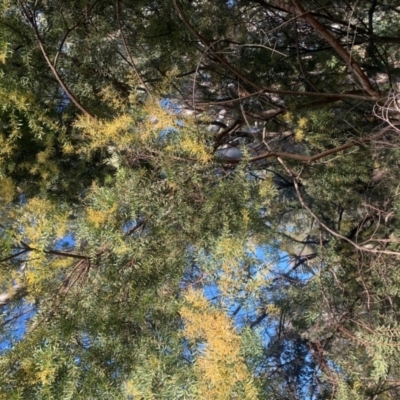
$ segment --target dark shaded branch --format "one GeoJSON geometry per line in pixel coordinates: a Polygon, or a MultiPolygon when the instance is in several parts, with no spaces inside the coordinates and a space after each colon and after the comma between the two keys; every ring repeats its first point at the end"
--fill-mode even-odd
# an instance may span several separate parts
{"type": "Polygon", "coordinates": [[[308,22],[322,38],[324,38],[336,52],[349,66],[358,79],[365,91],[377,101],[381,96],[380,93],[373,88],[368,78],[363,71],[360,66],[351,56],[345,48],[341,44],[326,28],[326,27],[316,20],[312,14],[306,11],[299,0],[292,0],[293,6],[281,0],[275,0],[274,3],[286,11],[297,16],[302,18],[308,22]]]}
{"type": "Polygon", "coordinates": [[[25,249],[17,253],[11,255],[7,257],[0,260],[0,263],[10,260],[17,257],[30,251],[29,249],[25,249]]]}
{"type": "MultiPolygon", "coordinates": [[[[385,135],[388,132],[394,128],[390,126],[383,129],[376,134],[366,138],[352,141],[343,145],[325,151],[312,156],[307,156],[299,154],[282,152],[270,151],[252,158],[248,161],[253,162],[273,157],[276,158],[288,159],[297,160],[309,164],[311,164],[329,155],[335,154],[342,151],[346,150],[355,146],[360,146],[370,142],[378,139],[385,135]]],[[[236,164],[242,161],[242,159],[233,159],[231,160],[223,160],[224,163],[232,164],[236,164]]]]}
{"type": "Polygon", "coordinates": [[[21,0],[20,3],[23,13],[27,19],[33,31],[44,58],[50,69],[63,90],[68,97],[75,106],[79,109],[87,116],[91,118],[95,118],[94,115],[87,110],[74,95],[70,90],[64,81],[51,61],[49,57],[45,48],[44,43],[40,35],[35,21],[35,17],[33,13],[29,9],[27,5],[21,0]]]}
{"type": "Polygon", "coordinates": [[[257,319],[250,324],[250,327],[251,329],[260,324],[268,315],[267,313],[262,313],[257,319]]]}
{"type": "MultiPolygon", "coordinates": [[[[64,257],[66,257],[84,260],[88,260],[91,258],[90,257],[82,255],[71,253],[55,250],[44,250],[43,252],[46,254],[64,257]]],[[[38,251],[36,250],[38,249],[33,248],[27,244],[21,241],[21,243],[24,247],[25,248],[24,252],[38,251]]]]}
{"type": "Polygon", "coordinates": [[[129,50],[124,33],[123,32],[122,24],[120,18],[120,3],[121,2],[117,1],[116,10],[116,14],[118,22],[119,29],[121,33],[121,36],[124,48],[126,53],[129,58],[129,63],[135,72],[142,85],[143,85],[147,93],[151,96],[152,96],[150,90],[143,79],[138,69],[137,68],[132,56],[129,50]]]}

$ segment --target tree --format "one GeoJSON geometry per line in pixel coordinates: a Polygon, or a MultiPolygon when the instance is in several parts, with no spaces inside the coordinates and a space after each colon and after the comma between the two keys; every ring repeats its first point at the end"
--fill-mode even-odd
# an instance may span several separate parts
{"type": "Polygon", "coordinates": [[[395,398],[399,396],[398,237],[398,72],[400,15],[394,1],[329,2],[264,0],[224,2],[195,1],[77,2],[15,0],[2,5],[0,23],[2,93],[0,169],[1,223],[2,356],[0,365],[2,398],[161,398],[170,399],[225,398],[296,399],[395,398]]]}

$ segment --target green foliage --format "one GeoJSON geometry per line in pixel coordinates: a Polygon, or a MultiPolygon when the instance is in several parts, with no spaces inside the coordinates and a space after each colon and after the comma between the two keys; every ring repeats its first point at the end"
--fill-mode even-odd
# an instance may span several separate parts
{"type": "Polygon", "coordinates": [[[398,49],[400,21],[396,2],[329,2],[293,1],[122,1],[8,1],[0,5],[0,313],[0,399],[299,399],[398,399],[399,360],[399,164],[398,49]]]}

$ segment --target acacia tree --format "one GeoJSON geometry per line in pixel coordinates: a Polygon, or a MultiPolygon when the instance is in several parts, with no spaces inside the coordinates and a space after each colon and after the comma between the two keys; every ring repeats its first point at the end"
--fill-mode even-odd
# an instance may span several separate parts
{"type": "Polygon", "coordinates": [[[398,115],[397,95],[399,10],[394,2],[374,2],[252,1],[216,2],[151,1],[36,2],[20,0],[1,6],[1,145],[0,171],[2,276],[0,302],[3,312],[1,373],[3,398],[228,398],[396,398],[398,394],[398,199],[398,115]],[[203,297],[213,288],[218,289],[214,297],[203,297]]]}

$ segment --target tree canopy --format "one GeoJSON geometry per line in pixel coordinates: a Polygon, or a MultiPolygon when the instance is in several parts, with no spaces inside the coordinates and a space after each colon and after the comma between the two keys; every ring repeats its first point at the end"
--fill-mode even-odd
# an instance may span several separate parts
{"type": "Polygon", "coordinates": [[[276,400],[315,399],[396,399],[400,397],[400,202],[399,193],[400,171],[400,8],[395,0],[317,0],[135,0],[3,0],[0,6],[0,399],[271,399],[276,400]]]}

